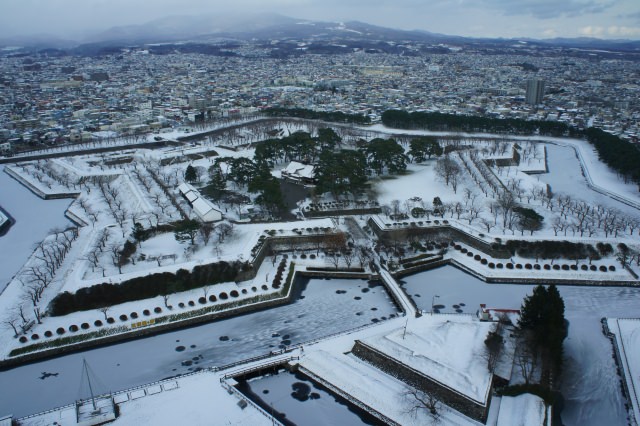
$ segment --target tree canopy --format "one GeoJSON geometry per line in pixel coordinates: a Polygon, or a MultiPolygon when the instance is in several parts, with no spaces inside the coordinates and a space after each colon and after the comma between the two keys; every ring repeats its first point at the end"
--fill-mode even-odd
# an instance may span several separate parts
{"type": "Polygon", "coordinates": [[[436,138],[434,137],[425,136],[412,139],[410,143],[410,149],[408,153],[412,158],[413,161],[417,163],[421,163],[425,161],[426,157],[430,159],[433,155],[437,156],[442,155],[443,151],[442,147],[438,143],[436,138]]]}
{"type": "Polygon", "coordinates": [[[337,197],[344,194],[361,192],[365,189],[367,180],[366,173],[366,160],[362,152],[349,150],[342,150],[337,152],[327,151],[323,152],[320,156],[317,168],[316,177],[318,181],[317,188],[318,193],[330,192],[337,197]]]}
{"type": "Polygon", "coordinates": [[[385,170],[390,174],[398,174],[406,169],[406,160],[407,158],[401,145],[397,143],[394,139],[389,139],[375,138],[368,143],[364,149],[364,154],[366,155],[367,165],[372,172],[378,175],[382,175],[385,170]]]}
{"type": "Polygon", "coordinates": [[[532,294],[526,297],[521,308],[521,313],[518,327],[527,334],[529,345],[534,349],[534,353],[542,359],[542,379],[550,383],[561,373],[563,351],[562,345],[567,333],[567,328],[564,316],[565,307],[564,302],[555,285],[547,287],[540,285],[535,287],[532,294]]]}

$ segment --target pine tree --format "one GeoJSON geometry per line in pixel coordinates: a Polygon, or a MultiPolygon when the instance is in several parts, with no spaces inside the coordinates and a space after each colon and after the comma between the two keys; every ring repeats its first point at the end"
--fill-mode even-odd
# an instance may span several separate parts
{"type": "Polygon", "coordinates": [[[195,182],[199,179],[198,178],[196,170],[192,165],[188,165],[187,169],[186,169],[184,177],[187,182],[191,183],[195,182]]]}

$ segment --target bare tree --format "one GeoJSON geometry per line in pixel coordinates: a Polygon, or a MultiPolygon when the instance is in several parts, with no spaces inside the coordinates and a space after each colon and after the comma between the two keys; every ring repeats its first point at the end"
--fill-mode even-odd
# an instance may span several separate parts
{"type": "Polygon", "coordinates": [[[14,337],[17,337],[19,333],[18,328],[19,319],[15,314],[4,319],[2,323],[6,328],[10,327],[14,332],[14,337]]]}
{"type": "Polygon", "coordinates": [[[435,171],[438,176],[442,179],[448,187],[451,183],[455,194],[457,187],[457,177],[460,173],[460,168],[454,160],[448,156],[446,156],[438,160],[436,164],[435,171]]]}
{"type": "Polygon", "coordinates": [[[434,422],[438,422],[441,417],[441,402],[437,396],[433,392],[429,392],[411,387],[403,394],[409,401],[409,412],[415,417],[419,412],[426,411],[433,420],[434,422]]]}
{"type": "Polygon", "coordinates": [[[106,307],[99,308],[99,310],[104,316],[105,321],[107,321],[108,317],[108,312],[110,309],[110,307],[108,306],[104,306],[106,307]]]}
{"type": "Polygon", "coordinates": [[[350,268],[356,256],[355,249],[345,248],[342,251],[342,256],[344,259],[348,269],[349,268],[350,268]]]}
{"type": "Polygon", "coordinates": [[[214,225],[208,222],[204,222],[199,229],[199,233],[202,238],[204,245],[207,245],[214,229],[214,225]]]}

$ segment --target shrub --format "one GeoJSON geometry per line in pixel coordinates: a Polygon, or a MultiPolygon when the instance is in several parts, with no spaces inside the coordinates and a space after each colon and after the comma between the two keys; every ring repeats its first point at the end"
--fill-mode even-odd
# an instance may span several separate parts
{"type": "Polygon", "coordinates": [[[150,315],[150,311],[148,309],[144,309],[143,311],[143,315],[148,316],[150,315]]]}
{"type": "Polygon", "coordinates": [[[125,314],[121,314],[119,317],[120,320],[123,321],[123,322],[128,320],[128,316],[125,314]]]}
{"type": "Polygon", "coordinates": [[[217,301],[217,297],[214,295],[210,295],[208,299],[209,299],[210,302],[215,302],[217,301]]]}
{"type": "Polygon", "coordinates": [[[130,315],[130,316],[132,319],[136,319],[140,316],[136,313],[138,312],[132,312],[130,315]]]}
{"type": "Polygon", "coordinates": [[[595,265],[590,265],[589,269],[592,271],[596,271],[597,270],[597,266],[595,265]]]}
{"type": "Polygon", "coordinates": [[[78,326],[74,324],[69,327],[69,331],[73,332],[77,332],[79,330],[78,326]]]}
{"type": "Polygon", "coordinates": [[[99,327],[100,327],[104,324],[103,323],[101,320],[98,320],[94,321],[94,326],[99,327]]]}
{"type": "Polygon", "coordinates": [[[37,340],[39,339],[39,335],[35,333],[31,335],[31,340],[37,340]]]}
{"type": "Polygon", "coordinates": [[[235,298],[239,297],[239,294],[237,290],[233,290],[230,292],[230,296],[235,298]]]}
{"type": "Polygon", "coordinates": [[[154,310],[155,313],[158,314],[162,312],[162,308],[158,307],[155,307],[154,310]]]}
{"type": "Polygon", "coordinates": [[[65,329],[62,327],[58,327],[60,328],[57,328],[56,332],[58,335],[62,335],[65,334],[65,329]]]}
{"type": "Polygon", "coordinates": [[[564,264],[561,266],[562,270],[567,271],[570,269],[569,266],[570,265],[564,264]]]}
{"type": "Polygon", "coordinates": [[[555,264],[552,266],[553,270],[560,270],[560,265],[556,264],[555,264]]]}
{"type": "Polygon", "coordinates": [[[541,269],[541,265],[539,264],[534,264],[533,267],[535,270],[539,270],[541,269]]]}
{"type": "Polygon", "coordinates": [[[481,262],[482,265],[486,265],[488,264],[488,260],[486,258],[482,258],[480,262],[481,262]]]}
{"type": "Polygon", "coordinates": [[[469,252],[466,253],[468,257],[473,257],[473,253],[469,251],[469,252]]]}
{"type": "Polygon", "coordinates": [[[185,304],[183,302],[179,302],[178,306],[181,308],[185,308],[185,304]]]}
{"type": "Polygon", "coordinates": [[[607,272],[607,267],[603,265],[602,264],[599,268],[600,271],[603,272],[607,272]]]}
{"type": "Polygon", "coordinates": [[[190,307],[194,307],[195,306],[195,302],[191,300],[188,302],[188,304],[190,307]]]}
{"type": "Polygon", "coordinates": [[[45,330],[44,336],[48,338],[52,337],[53,333],[51,331],[47,330],[46,332],[45,330]]]}
{"type": "Polygon", "coordinates": [[[21,343],[26,343],[28,340],[29,339],[25,336],[20,336],[19,341],[21,343]]]}
{"type": "Polygon", "coordinates": [[[87,323],[85,322],[81,324],[81,328],[84,330],[86,330],[90,328],[90,325],[87,323]]]}
{"type": "Polygon", "coordinates": [[[251,290],[254,292],[258,291],[256,290],[258,289],[254,286],[252,286],[251,290]]]}
{"type": "Polygon", "coordinates": [[[511,263],[507,263],[506,266],[507,269],[513,269],[514,267],[515,266],[511,263]]]}
{"type": "Polygon", "coordinates": [[[570,264],[570,269],[576,271],[578,270],[578,266],[574,264],[572,264],[571,266],[570,264]]]}
{"type": "Polygon", "coordinates": [[[525,269],[530,270],[531,270],[533,266],[529,263],[528,263],[526,264],[525,265],[525,269]]]}
{"type": "Polygon", "coordinates": [[[226,292],[222,292],[219,294],[219,298],[223,300],[227,300],[228,298],[228,296],[226,292]]]}
{"type": "Polygon", "coordinates": [[[261,286],[262,290],[266,290],[264,291],[268,290],[268,286],[265,284],[264,284],[261,286]]]}
{"type": "Polygon", "coordinates": [[[474,258],[476,261],[480,261],[481,260],[481,256],[478,254],[477,253],[474,257],[474,258]]]}
{"type": "Polygon", "coordinates": [[[495,268],[495,264],[493,262],[489,262],[488,264],[489,268],[493,269],[495,268]]]}
{"type": "Polygon", "coordinates": [[[247,294],[248,293],[246,289],[242,289],[241,293],[243,294],[247,294]]]}
{"type": "Polygon", "coordinates": [[[504,266],[503,264],[499,262],[499,263],[496,264],[496,266],[498,269],[502,269],[504,266]]]}
{"type": "Polygon", "coordinates": [[[207,303],[207,299],[204,297],[199,297],[198,300],[199,303],[204,305],[205,304],[207,303]]]}
{"type": "Polygon", "coordinates": [[[523,268],[522,264],[518,263],[515,265],[516,269],[521,269],[523,268]]]}
{"type": "Polygon", "coordinates": [[[613,271],[612,272],[616,270],[616,267],[614,265],[610,265],[609,267],[609,271],[613,271]]]}
{"type": "Polygon", "coordinates": [[[581,264],[581,270],[586,271],[589,269],[588,265],[583,264],[582,266],[581,264]]]}

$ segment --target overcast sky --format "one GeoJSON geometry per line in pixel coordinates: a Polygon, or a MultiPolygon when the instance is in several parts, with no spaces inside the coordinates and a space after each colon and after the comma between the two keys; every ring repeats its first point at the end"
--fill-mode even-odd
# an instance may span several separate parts
{"type": "Polygon", "coordinates": [[[48,34],[79,39],[84,34],[118,25],[140,24],[159,18],[174,15],[186,15],[244,11],[277,13],[296,18],[337,21],[359,20],[373,24],[402,29],[419,29],[453,35],[491,37],[529,37],[538,38],[587,36],[603,38],[617,38],[640,39],[640,0],[231,0],[0,0],[0,37],[36,34],[48,34]]]}

